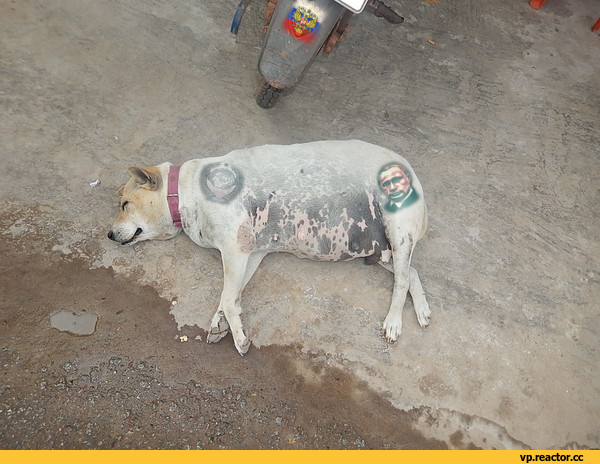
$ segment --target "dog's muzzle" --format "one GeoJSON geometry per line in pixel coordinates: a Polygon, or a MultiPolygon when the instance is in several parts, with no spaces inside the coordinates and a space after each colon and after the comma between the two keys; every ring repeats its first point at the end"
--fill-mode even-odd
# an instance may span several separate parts
{"type": "Polygon", "coordinates": [[[108,238],[111,240],[118,242],[123,245],[125,245],[132,242],[136,237],[140,235],[143,231],[141,228],[137,228],[133,236],[133,237],[128,240],[120,242],[115,236],[113,231],[108,232],[108,238]]]}

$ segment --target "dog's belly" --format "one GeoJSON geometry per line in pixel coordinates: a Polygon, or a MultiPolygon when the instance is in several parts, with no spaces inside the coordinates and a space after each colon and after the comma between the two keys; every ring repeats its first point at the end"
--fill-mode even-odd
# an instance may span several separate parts
{"type": "Polygon", "coordinates": [[[242,226],[244,233],[239,236],[250,236],[254,250],[290,252],[299,257],[325,261],[349,260],[361,257],[369,257],[369,262],[388,262],[391,257],[391,249],[386,237],[379,206],[375,196],[371,192],[364,190],[328,198],[319,198],[308,195],[298,199],[283,198],[273,193],[261,201],[251,196],[247,197],[245,203],[248,213],[248,221],[242,226]]]}

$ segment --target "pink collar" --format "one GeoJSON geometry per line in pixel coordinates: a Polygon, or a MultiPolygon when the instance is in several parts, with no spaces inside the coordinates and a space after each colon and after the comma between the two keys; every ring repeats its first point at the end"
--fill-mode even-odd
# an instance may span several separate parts
{"type": "Polygon", "coordinates": [[[169,210],[175,227],[182,227],[181,215],[179,209],[179,204],[178,185],[180,166],[171,166],[169,170],[168,177],[167,202],[168,202],[169,210]]]}

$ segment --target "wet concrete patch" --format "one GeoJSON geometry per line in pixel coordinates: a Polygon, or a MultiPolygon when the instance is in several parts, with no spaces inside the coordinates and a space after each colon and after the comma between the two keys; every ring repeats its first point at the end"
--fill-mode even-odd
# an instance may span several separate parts
{"type": "Polygon", "coordinates": [[[77,335],[90,335],[95,332],[98,319],[98,317],[89,313],[85,313],[77,314],[64,309],[53,313],[50,317],[50,322],[52,327],[62,332],[66,332],[77,335]]]}

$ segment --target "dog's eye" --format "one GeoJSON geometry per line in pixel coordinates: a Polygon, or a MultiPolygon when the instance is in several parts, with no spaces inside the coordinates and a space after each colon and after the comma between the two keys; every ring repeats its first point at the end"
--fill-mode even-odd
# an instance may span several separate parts
{"type": "Polygon", "coordinates": [[[122,203],[121,208],[124,212],[126,205],[130,202],[126,201],[122,203]]]}

